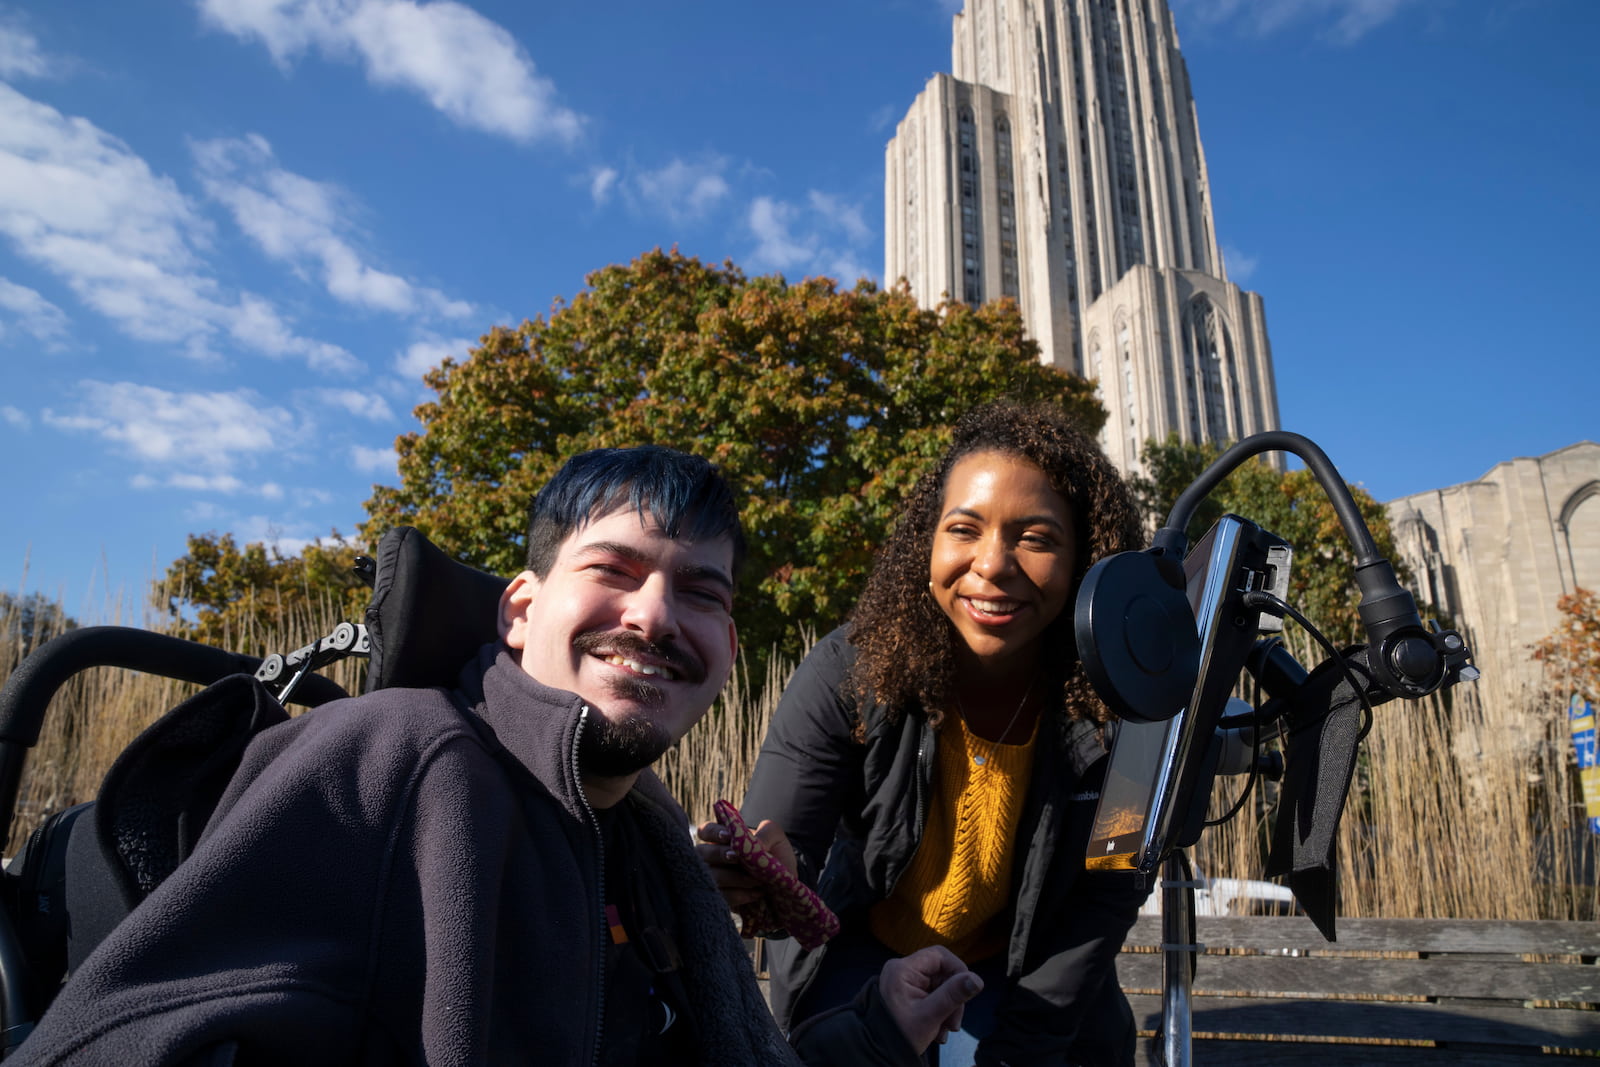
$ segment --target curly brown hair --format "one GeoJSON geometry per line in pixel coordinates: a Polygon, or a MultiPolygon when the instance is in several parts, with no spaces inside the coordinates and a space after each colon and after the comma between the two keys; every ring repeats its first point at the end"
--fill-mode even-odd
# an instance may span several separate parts
{"type": "Polygon", "coordinates": [[[1057,407],[1000,400],[971,410],[956,425],[951,446],[913,488],[890,535],[878,554],[863,594],[850,616],[850,641],[859,652],[849,683],[863,708],[881,703],[892,721],[904,713],[923,714],[937,727],[954,692],[957,631],[927,590],[932,549],[949,473],[960,460],[977,453],[998,452],[1019,457],[1038,467],[1069,506],[1078,553],[1068,605],[1043,633],[1042,668],[1061,692],[1062,723],[1086,717],[1103,724],[1112,716],[1085,679],[1076,651],[1071,605],[1089,565],[1107,555],[1141,546],[1142,532],[1138,511],[1127,486],[1093,439],[1071,424],[1057,407]]]}

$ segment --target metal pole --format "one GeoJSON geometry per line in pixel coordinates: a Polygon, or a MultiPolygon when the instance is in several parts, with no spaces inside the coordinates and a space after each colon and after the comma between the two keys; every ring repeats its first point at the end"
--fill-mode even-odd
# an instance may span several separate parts
{"type": "Polygon", "coordinates": [[[1163,992],[1162,1050],[1165,1067],[1191,1067],[1191,971],[1193,955],[1204,947],[1191,942],[1192,889],[1197,883],[1184,877],[1186,870],[1180,852],[1174,852],[1163,859],[1161,880],[1162,946],[1164,981],[1163,992]]]}

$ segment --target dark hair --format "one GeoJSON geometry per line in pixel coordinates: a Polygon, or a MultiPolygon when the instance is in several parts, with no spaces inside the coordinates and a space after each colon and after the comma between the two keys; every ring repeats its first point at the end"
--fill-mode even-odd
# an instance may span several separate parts
{"type": "Polygon", "coordinates": [[[566,461],[530,504],[526,567],[542,578],[547,576],[563,543],[579,528],[625,507],[656,520],[668,538],[704,542],[726,537],[733,547],[733,575],[736,579],[746,553],[746,543],[731,489],[715,467],[702,458],[660,446],[647,445],[630,448],[602,448],[581,453],[566,461]]]}
{"type": "Polygon", "coordinates": [[[1088,566],[1103,556],[1139,546],[1143,537],[1137,509],[1122,478],[1092,439],[1070,423],[1060,409],[1047,405],[998,401],[973,409],[956,424],[951,444],[935,467],[924,474],[910,493],[891,534],[879,552],[863,594],[852,613],[850,642],[860,651],[850,679],[856,696],[885,705],[892,721],[908,710],[923,713],[937,726],[953,693],[958,634],[927,589],[932,548],[948,476],[955,465],[968,456],[991,451],[1019,457],[1038,467],[1069,506],[1077,550],[1070,602],[1043,634],[1040,668],[1059,688],[1067,719],[1088,718],[1103,723],[1111,716],[1082,675],[1072,628],[1073,602],[1088,566]]]}

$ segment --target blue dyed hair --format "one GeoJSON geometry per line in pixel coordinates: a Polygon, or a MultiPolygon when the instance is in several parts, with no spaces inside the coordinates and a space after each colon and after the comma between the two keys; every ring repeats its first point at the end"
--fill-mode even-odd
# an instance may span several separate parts
{"type": "Polygon", "coordinates": [[[736,579],[746,554],[746,544],[731,488],[714,467],[704,459],[665,447],[649,445],[630,448],[606,448],[583,452],[568,460],[531,502],[526,567],[541,578],[547,577],[562,544],[578,529],[623,508],[653,519],[670,539],[704,543],[727,537],[733,548],[733,575],[736,579]]]}

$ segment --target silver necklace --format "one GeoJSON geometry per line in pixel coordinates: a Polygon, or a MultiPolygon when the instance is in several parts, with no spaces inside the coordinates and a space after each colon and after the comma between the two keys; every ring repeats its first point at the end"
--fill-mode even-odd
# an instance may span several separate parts
{"type": "MultiPolygon", "coordinates": [[[[998,745],[1003,743],[1005,738],[1017,721],[1031,691],[1032,683],[1024,689],[1022,697],[1007,724],[994,743],[998,745]]],[[[970,731],[970,723],[965,713],[964,703],[957,692],[956,698],[963,721],[967,722],[970,731]]],[[[980,754],[972,757],[974,765],[982,767],[986,764],[986,758],[980,754]]]]}

